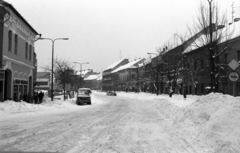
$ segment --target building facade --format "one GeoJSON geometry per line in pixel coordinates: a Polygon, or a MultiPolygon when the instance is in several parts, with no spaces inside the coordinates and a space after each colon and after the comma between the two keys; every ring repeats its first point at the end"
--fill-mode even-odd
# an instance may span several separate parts
{"type": "Polygon", "coordinates": [[[114,76],[112,75],[112,71],[113,71],[123,65],[127,64],[129,62],[128,59],[125,59],[118,61],[112,64],[107,68],[103,71],[102,76],[102,90],[106,91],[109,90],[114,90],[114,85],[112,79],[114,76]]]}
{"type": "Polygon", "coordinates": [[[111,73],[113,77],[112,78],[113,90],[124,91],[138,91],[139,89],[139,64],[143,64],[145,60],[144,58],[140,58],[130,62],[122,66],[121,66],[113,71],[111,73]]]}
{"type": "Polygon", "coordinates": [[[34,90],[45,90],[49,91],[51,88],[51,77],[50,72],[37,72],[37,79],[34,85],[34,90]]]}
{"type": "Polygon", "coordinates": [[[99,74],[92,74],[94,75],[89,75],[88,77],[84,79],[84,86],[87,88],[89,88],[93,90],[101,90],[101,81],[100,83],[101,77],[103,75],[99,74]]]}
{"type": "Polygon", "coordinates": [[[0,1],[1,9],[7,13],[1,18],[4,20],[2,27],[1,39],[2,39],[2,53],[1,51],[2,57],[2,66],[1,68],[4,72],[3,76],[4,78],[0,84],[0,97],[1,101],[8,99],[13,99],[17,101],[23,98],[21,97],[25,94],[33,95],[33,82],[34,60],[34,44],[35,38],[38,33],[33,28],[18,12],[12,5],[4,1],[0,1]]]}

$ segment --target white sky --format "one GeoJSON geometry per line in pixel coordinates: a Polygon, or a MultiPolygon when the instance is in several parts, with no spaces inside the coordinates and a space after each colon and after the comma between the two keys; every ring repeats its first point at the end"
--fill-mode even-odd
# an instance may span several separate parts
{"type": "MultiPolygon", "coordinates": [[[[83,69],[92,69],[97,72],[103,71],[110,65],[120,59],[120,49],[122,58],[128,58],[133,61],[136,58],[148,58],[147,52],[152,52],[156,53],[156,47],[160,47],[167,41],[173,38],[173,33],[184,33],[187,25],[190,25],[196,15],[200,0],[5,0],[13,5],[19,12],[33,27],[37,32],[42,34],[42,37],[55,39],[67,37],[70,40],[59,40],[55,42],[54,56],[60,58],[74,62],[90,62],[90,64],[83,65],[83,69]]],[[[38,62],[38,66],[43,66],[51,63],[52,55],[52,48],[50,40],[40,40],[35,43],[35,50],[37,54],[38,62]]],[[[230,17],[232,1],[235,5],[235,16],[240,16],[240,0],[218,0],[222,10],[227,11],[230,17]]],[[[75,66],[76,71],[80,69],[79,64],[75,66]]],[[[203,0],[206,4],[207,0],[203,0]]]]}

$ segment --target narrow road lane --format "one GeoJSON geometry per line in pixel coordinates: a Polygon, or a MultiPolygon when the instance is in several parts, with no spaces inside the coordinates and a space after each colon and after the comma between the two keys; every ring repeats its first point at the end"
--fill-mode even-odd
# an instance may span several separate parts
{"type": "Polygon", "coordinates": [[[1,132],[0,137],[0,150],[9,151],[44,151],[76,153],[96,152],[182,152],[197,152],[190,143],[191,139],[185,135],[184,131],[173,126],[174,122],[172,113],[166,110],[166,107],[175,107],[168,104],[165,108],[160,104],[153,103],[150,101],[140,101],[133,99],[117,96],[118,97],[113,97],[100,94],[95,94],[96,98],[106,102],[105,103],[93,106],[78,106],[81,107],[90,107],[88,108],[73,112],[39,116],[38,118],[30,117],[22,119],[16,119],[9,121],[4,121],[0,122],[0,128],[1,132]]]}

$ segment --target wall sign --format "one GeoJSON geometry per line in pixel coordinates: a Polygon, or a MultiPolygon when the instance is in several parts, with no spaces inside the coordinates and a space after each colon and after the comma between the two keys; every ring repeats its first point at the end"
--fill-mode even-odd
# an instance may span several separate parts
{"type": "Polygon", "coordinates": [[[235,71],[231,71],[228,75],[228,79],[233,82],[237,82],[239,79],[239,74],[235,71]]]}

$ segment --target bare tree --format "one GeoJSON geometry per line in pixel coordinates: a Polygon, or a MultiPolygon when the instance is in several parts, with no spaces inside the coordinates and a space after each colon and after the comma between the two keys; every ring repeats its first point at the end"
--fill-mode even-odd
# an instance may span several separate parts
{"type": "Polygon", "coordinates": [[[227,50],[227,47],[222,47],[224,48],[220,50],[218,47],[220,43],[225,42],[230,39],[233,31],[229,31],[227,17],[226,13],[221,13],[220,8],[216,1],[210,0],[205,0],[209,3],[208,4],[201,1],[199,9],[197,13],[197,16],[193,23],[193,26],[188,26],[188,31],[190,39],[189,39],[188,43],[191,44],[188,48],[190,50],[194,50],[199,48],[203,48],[201,49],[206,51],[201,53],[208,59],[208,64],[206,68],[207,69],[209,73],[211,90],[215,89],[216,92],[218,90],[216,78],[218,71],[219,68],[216,62],[218,60],[216,60],[223,52],[227,50]]]}
{"type": "Polygon", "coordinates": [[[56,58],[54,61],[54,71],[52,71],[51,66],[49,65],[44,66],[43,69],[46,71],[50,72],[53,76],[55,79],[55,84],[62,88],[64,91],[64,98],[65,96],[65,88],[66,84],[74,84],[73,73],[73,68],[70,63],[69,61],[56,58]],[[53,72],[53,75],[52,73],[53,72]]]}

